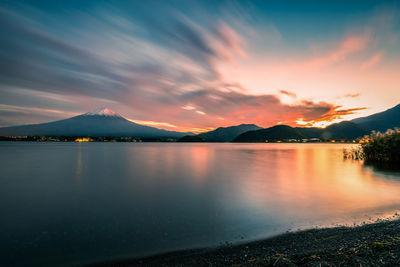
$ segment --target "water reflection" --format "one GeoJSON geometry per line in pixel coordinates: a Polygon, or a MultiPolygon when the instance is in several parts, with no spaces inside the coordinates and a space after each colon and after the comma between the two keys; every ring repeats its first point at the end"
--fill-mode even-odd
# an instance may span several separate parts
{"type": "Polygon", "coordinates": [[[332,218],[338,223],[346,223],[346,219],[340,217],[359,212],[365,212],[369,210],[372,214],[377,210],[388,208],[392,209],[394,204],[400,204],[399,181],[391,181],[378,175],[370,170],[366,171],[360,162],[342,161],[339,147],[321,145],[312,147],[304,146],[294,149],[271,151],[258,151],[261,153],[252,153],[251,164],[247,171],[249,179],[244,179],[239,187],[242,198],[268,213],[269,206],[276,207],[280,211],[278,216],[289,216],[300,221],[317,221],[321,219],[332,218]]]}
{"type": "Polygon", "coordinates": [[[99,143],[73,144],[0,143],[0,193],[3,199],[0,205],[0,214],[7,214],[8,220],[0,220],[0,250],[5,253],[4,261],[24,265],[35,262],[39,265],[52,265],[150,254],[170,250],[202,246],[218,245],[224,242],[240,242],[265,237],[292,229],[329,225],[357,223],[394,213],[400,206],[400,173],[378,172],[355,161],[344,161],[342,155],[343,144],[247,144],[99,143]]]}
{"type": "Polygon", "coordinates": [[[78,183],[80,182],[81,178],[83,165],[82,162],[82,147],[79,145],[77,149],[76,164],[76,179],[78,183]]]}

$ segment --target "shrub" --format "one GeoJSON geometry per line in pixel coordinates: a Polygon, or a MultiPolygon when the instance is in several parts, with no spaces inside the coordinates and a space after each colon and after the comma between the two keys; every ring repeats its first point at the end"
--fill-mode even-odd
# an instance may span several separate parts
{"type": "Polygon", "coordinates": [[[381,168],[400,169],[400,132],[399,128],[394,130],[389,130],[383,134],[379,132],[372,132],[372,134],[363,138],[359,147],[351,150],[350,151],[346,150],[344,152],[344,158],[358,160],[364,160],[364,163],[375,166],[381,168]]]}

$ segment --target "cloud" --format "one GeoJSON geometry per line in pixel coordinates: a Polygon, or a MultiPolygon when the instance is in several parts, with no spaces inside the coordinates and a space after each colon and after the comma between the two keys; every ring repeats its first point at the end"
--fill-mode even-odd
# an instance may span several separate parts
{"type": "MultiPolygon", "coordinates": [[[[41,99],[41,104],[51,106],[49,96],[56,97],[57,104],[66,99],[74,99],[71,108],[83,109],[88,103],[109,101],[129,108],[129,116],[144,121],[160,121],[152,118],[161,113],[168,117],[179,113],[180,105],[190,110],[186,100],[198,97],[204,92],[204,88],[212,88],[216,82],[220,87],[234,88],[244,90],[235,84],[221,81],[215,67],[215,62],[229,60],[215,47],[225,47],[224,51],[232,55],[245,53],[241,47],[242,39],[236,31],[225,22],[219,20],[210,26],[198,24],[182,14],[170,13],[164,20],[152,19],[151,24],[147,21],[135,21],[119,12],[92,15],[88,14],[78,14],[77,19],[81,20],[79,29],[64,24],[57,32],[51,31],[51,25],[41,23],[37,17],[30,18],[22,12],[18,12],[0,7],[0,29],[2,42],[0,44],[0,78],[0,95],[16,98],[15,94],[7,92],[4,88],[20,88],[26,92],[36,92],[34,96],[41,99]]],[[[195,109],[197,114],[205,115],[207,111],[195,109]]],[[[23,99],[21,93],[18,98],[23,99]]]]}
{"type": "Polygon", "coordinates": [[[188,110],[195,110],[195,107],[189,105],[185,105],[187,106],[182,107],[183,109],[188,110]]]}
{"type": "MultiPolygon", "coordinates": [[[[139,28],[145,33],[129,32],[103,22],[98,18],[86,14],[83,18],[89,22],[78,31],[66,28],[62,30],[78,34],[75,38],[64,38],[49,32],[45,25],[40,24],[14,12],[1,8],[0,29],[4,34],[0,47],[4,51],[0,55],[0,84],[23,87],[35,90],[68,95],[95,96],[124,102],[125,96],[146,90],[151,92],[152,88],[159,91],[168,90],[175,86],[177,91],[188,85],[196,85],[217,80],[219,75],[215,67],[215,62],[227,60],[211,44],[225,45],[225,51],[235,53],[242,51],[238,40],[242,40],[237,33],[224,22],[218,22],[217,32],[211,32],[182,15],[169,17],[165,22],[155,19],[150,23],[143,23],[139,28]],[[121,56],[120,51],[126,52],[121,56]],[[6,35],[7,31],[13,34],[6,35]]],[[[127,17],[124,23],[126,28],[138,28],[136,24],[127,17]]],[[[107,14],[106,19],[121,20],[121,14],[107,14]]]]}
{"type": "Polygon", "coordinates": [[[70,117],[78,115],[78,113],[58,109],[54,109],[35,107],[28,107],[13,105],[0,104],[0,127],[12,125],[33,124],[39,121],[48,121],[55,120],[61,117],[70,117]]]}
{"type": "Polygon", "coordinates": [[[370,58],[366,61],[362,63],[361,68],[364,70],[370,68],[375,65],[379,63],[381,60],[383,56],[383,52],[378,52],[375,54],[370,58]]]}
{"type": "Polygon", "coordinates": [[[130,121],[138,124],[150,126],[157,127],[176,128],[177,126],[172,124],[163,122],[145,121],[141,120],[137,120],[126,118],[126,119],[130,121]]]}
{"type": "Polygon", "coordinates": [[[352,94],[348,94],[344,95],[344,97],[349,98],[356,98],[360,96],[360,93],[356,93],[352,94]]]}
{"type": "Polygon", "coordinates": [[[297,98],[297,95],[295,93],[284,90],[280,90],[279,92],[284,95],[285,95],[289,96],[293,98],[297,98]]]}
{"type": "Polygon", "coordinates": [[[360,111],[367,109],[366,107],[354,108],[348,109],[344,109],[340,106],[333,106],[330,111],[324,114],[318,118],[310,120],[307,120],[303,118],[300,118],[296,123],[302,126],[309,127],[324,127],[329,125],[332,123],[340,122],[343,117],[343,116],[350,115],[354,114],[360,111]]]}
{"type": "MultiPolygon", "coordinates": [[[[195,117],[193,113],[189,112],[180,112],[177,115],[181,124],[189,125],[194,119],[197,126],[213,126],[211,127],[234,125],[247,122],[252,122],[264,127],[270,126],[276,124],[281,121],[285,121],[285,124],[296,125],[296,121],[300,118],[305,121],[311,121],[323,119],[330,120],[351,114],[364,108],[354,109],[341,109],[341,106],[334,105],[326,102],[316,102],[309,100],[299,100],[295,103],[291,104],[283,103],[276,95],[268,94],[255,95],[244,92],[221,90],[217,90],[213,88],[207,88],[183,98],[190,103],[190,107],[196,107],[196,110],[207,110],[207,116],[200,118],[195,117]],[[216,118],[221,118],[224,120],[216,120],[216,118]]],[[[175,108],[171,106],[164,110],[175,108]]]]}
{"type": "Polygon", "coordinates": [[[324,67],[333,64],[340,62],[346,59],[348,56],[366,49],[367,45],[371,39],[369,33],[365,34],[358,34],[350,35],[345,38],[339,42],[336,48],[330,51],[324,51],[323,55],[301,63],[302,68],[307,68],[311,69],[324,67]]]}
{"type": "Polygon", "coordinates": [[[320,118],[315,121],[331,121],[335,119],[341,119],[343,116],[348,115],[354,114],[359,111],[364,110],[367,108],[365,107],[356,108],[346,109],[341,109],[342,107],[340,106],[338,106],[320,118]]]}
{"type": "MultiPolygon", "coordinates": [[[[139,122],[162,127],[183,128],[207,128],[253,122],[265,127],[284,121],[292,125],[300,118],[307,121],[346,115],[339,113],[340,109],[331,103],[298,99],[294,93],[283,90],[279,93],[292,97],[295,102],[291,104],[283,103],[276,94],[255,94],[233,77],[222,77],[219,68],[220,64],[234,65],[235,59],[248,57],[246,30],[250,27],[238,18],[229,18],[204,15],[201,20],[177,10],[163,10],[163,16],[146,15],[129,16],[130,11],[141,13],[133,9],[124,11],[115,8],[95,13],[71,12],[68,17],[71,23],[60,23],[53,27],[51,14],[29,16],[27,10],[22,9],[17,11],[0,7],[0,104],[4,104],[4,96],[16,106],[30,108],[34,118],[42,122],[50,117],[42,116],[44,110],[54,110],[54,105],[60,104],[59,113],[53,112],[51,118],[65,118],[71,113],[94,108],[107,102],[107,106],[139,122]],[[4,88],[21,88],[11,93],[4,88]],[[43,110],[34,109],[40,106],[43,110]],[[32,98],[41,99],[36,102],[32,98]]],[[[301,62],[300,66],[322,67],[343,60],[348,56],[364,49],[368,42],[368,36],[352,35],[339,42],[336,48],[306,62],[301,62]]],[[[7,123],[11,123],[14,115],[2,113],[8,116],[7,123]]]]}
{"type": "Polygon", "coordinates": [[[213,30],[214,34],[220,42],[218,43],[221,45],[216,45],[216,50],[225,59],[232,60],[236,54],[241,57],[247,57],[246,53],[243,48],[245,42],[243,38],[233,29],[225,22],[220,22],[213,30]],[[227,51],[231,51],[231,54],[227,53],[227,51]]]}

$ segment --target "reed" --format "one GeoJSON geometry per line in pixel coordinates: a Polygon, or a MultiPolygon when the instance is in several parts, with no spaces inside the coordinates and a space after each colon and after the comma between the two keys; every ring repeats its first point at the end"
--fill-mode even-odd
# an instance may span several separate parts
{"type": "Polygon", "coordinates": [[[384,133],[377,132],[373,132],[369,135],[360,140],[360,144],[358,147],[348,150],[343,150],[343,155],[345,159],[364,160],[364,164],[372,165],[381,168],[396,169],[400,169],[400,129],[396,128],[395,130],[389,130],[384,133]]]}

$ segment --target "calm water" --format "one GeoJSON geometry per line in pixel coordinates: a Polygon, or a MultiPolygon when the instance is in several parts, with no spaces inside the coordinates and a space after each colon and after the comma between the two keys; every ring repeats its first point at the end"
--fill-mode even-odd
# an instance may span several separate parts
{"type": "Polygon", "coordinates": [[[0,142],[0,249],[2,266],[14,263],[18,265],[55,265],[98,261],[144,255],[185,248],[220,245],[226,242],[242,242],[266,237],[290,230],[334,225],[359,223],[394,214],[400,207],[400,174],[377,172],[357,162],[342,160],[342,150],[345,145],[321,144],[191,144],[169,143],[20,143],[0,142]]]}

